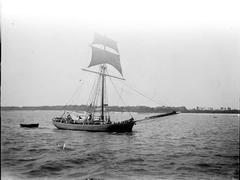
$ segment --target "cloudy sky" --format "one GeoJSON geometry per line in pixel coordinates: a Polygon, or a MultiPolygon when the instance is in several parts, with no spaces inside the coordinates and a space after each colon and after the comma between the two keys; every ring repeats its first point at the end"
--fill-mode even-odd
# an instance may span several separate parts
{"type": "MultiPolygon", "coordinates": [[[[200,106],[217,108],[222,106],[227,107],[238,108],[240,93],[240,1],[224,0],[181,0],[155,1],[151,0],[133,1],[123,0],[119,1],[105,0],[92,0],[84,1],[76,0],[2,0],[1,7],[1,38],[2,42],[1,87],[1,106],[30,106],[49,105],[80,104],[86,103],[92,83],[96,76],[82,71],[81,68],[86,68],[90,62],[91,54],[90,46],[95,32],[102,33],[118,42],[123,73],[126,83],[113,80],[125,101],[125,105],[143,105],[156,106],[160,105],[173,106],[185,106],[189,108],[200,106]],[[127,89],[127,85],[133,87],[159,103],[157,104],[152,102],[127,89]],[[77,88],[79,90],[76,96],[71,98],[77,88]]],[[[122,105],[110,83],[108,83],[109,104],[116,105],[122,105]]],[[[117,71],[109,66],[109,71],[115,75],[120,76],[117,71]]],[[[95,66],[89,70],[98,70],[95,66]]]]}

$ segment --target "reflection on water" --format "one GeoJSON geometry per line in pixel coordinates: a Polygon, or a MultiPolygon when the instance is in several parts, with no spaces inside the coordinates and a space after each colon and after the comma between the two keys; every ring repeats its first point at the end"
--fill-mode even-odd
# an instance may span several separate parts
{"type": "MultiPolygon", "coordinates": [[[[84,179],[88,178],[111,179],[180,179],[205,178],[226,179],[239,178],[239,121],[236,115],[188,114],[182,114],[139,123],[133,127],[133,132],[129,133],[120,133],[90,132],[59,130],[54,127],[51,123],[51,118],[62,113],[58,111],[3,111],[1,131],[2,178],[11,177],[15,179],[37,178],[84,179]],[[40,122],[39,128],[35,129],[20,128],[19,124],[23,122],[40,122]]],[[[127,115],[120,113],[115,113],[119,120],[123,115],[123,119],[127,118],[127,115]]],[[[141,114],[134,114],[135,117],[141,117],[141,114]]]]}

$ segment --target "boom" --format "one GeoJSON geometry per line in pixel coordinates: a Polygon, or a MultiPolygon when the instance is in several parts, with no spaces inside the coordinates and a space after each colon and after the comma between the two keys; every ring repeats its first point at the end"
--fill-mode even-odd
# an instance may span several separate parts
{"type": "Polygon", "coordinates": [[[118,79],[122,80],[126,80],[123,78],[122,78],[110,75],[103,73],[89,70],[85,69],[82,68],[83,71],[85,71],[93,73],[102,75],[107,76],[118,79]]]}

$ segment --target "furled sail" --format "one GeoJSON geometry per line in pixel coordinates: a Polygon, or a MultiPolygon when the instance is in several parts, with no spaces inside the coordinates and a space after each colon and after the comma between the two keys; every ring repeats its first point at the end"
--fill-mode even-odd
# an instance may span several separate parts
{"type": "Polygon", "coordinates": [[[122,72],[122,70],[120,62],[120,55],[95,47],[92,46],[92,58],[90,63],[88,67],[89,67],[101,64],[109,64],[111,65],[118,70],[121,75],[123,75],[122,72]]]}
{"type": "Polygon", "coordinates": [[[109,38],[108,38],[105,36],[103,36],[99,34],[95,33],[94,39],[92,44],[100,44],[106,46],[115,50],[118,52],[117,43],[113,40],[109,38]]]}

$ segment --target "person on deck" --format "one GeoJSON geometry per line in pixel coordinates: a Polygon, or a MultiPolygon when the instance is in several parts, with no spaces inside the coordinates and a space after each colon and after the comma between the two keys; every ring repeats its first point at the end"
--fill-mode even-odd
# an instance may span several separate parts
{"type": "Polygon", "coordinates": [[[67,116],[67,119],[71,119],[71,115],[69,113],[67,116]]]}
{"type": "Polygon", "coordinates": [[[90,113],[88,119],[90,122],[92,119],[92,113],[90,113]]]}
{"type": "Polygon", "coordinates": [[[71,123],[72,119],[70,114],[68,114],[67,117],[66,121],[68,122],[66,123],[71,123]]]}

